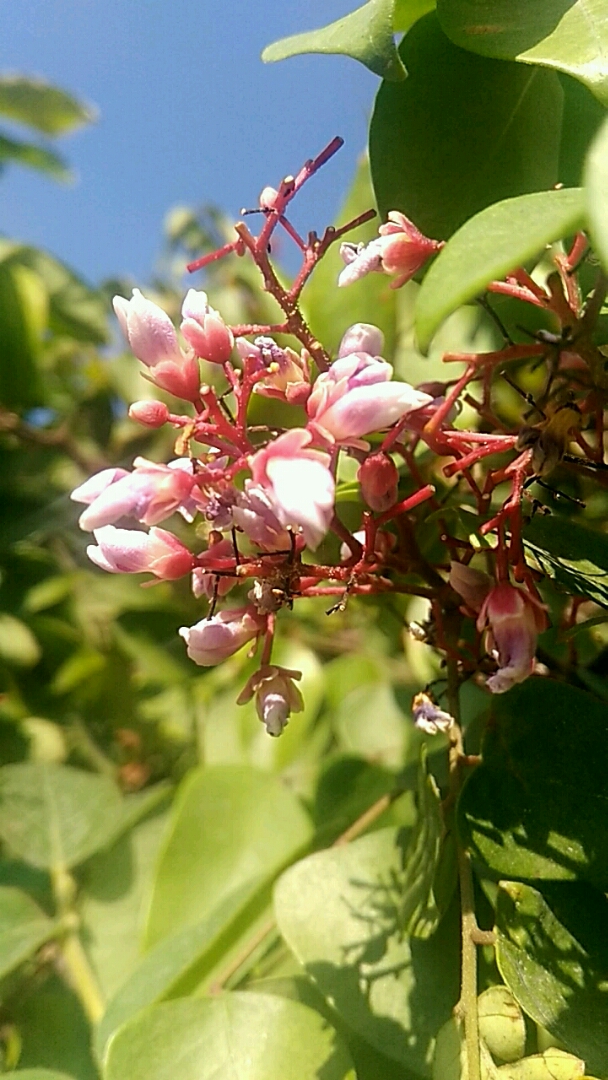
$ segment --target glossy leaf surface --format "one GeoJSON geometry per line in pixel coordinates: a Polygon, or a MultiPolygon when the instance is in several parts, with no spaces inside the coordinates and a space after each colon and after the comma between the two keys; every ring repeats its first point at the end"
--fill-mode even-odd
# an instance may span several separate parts
{"type": "Polygon", "coordinates": [[[426,275],[419,292],[416,307],[416,323],[419,346],[426,350],[435,331],[451,313],[480,294],[490,281],[498,279],[541,253],[546,244],[574,232],[583,225],[585,217],[584,196],[581,188],[533,193],[502,201],[483,210],[459,229],[442,250],[426,275]]]}
{"type": "Polygon", "coordinates": [[[438,0],[437,9],[443,29],[454,43],[479,54],[505,60],[518,60],[528,64],[545,65],[568,73],[584,82],[604,105],[608,106],[608,15],[604,0],[480,0],[438,0]]]}
{"type": "Polygon", "coordinates": [[[353,842],[350,846],[321,851],[296,864],[282,876],[275,889],[275,908],[279,927],[291,949],[346,1024],[380,1051],[421,1075],[427,1075],[433,1035],[448,1017],[457,996],[458,972],[458,950],[450,915],[443,920],[435,934],[427,940],[410,939],[400,930],[401,898],[408,871],[404,862],[408,838],[390,827],[353,842]]]}
{"type": "Polygon", "coordinates": [[[608,1013],[608,903],[601,893],[582,885],[544,886],[542,892],[522,883],[505,881],[499,887],[497,910],[497,960],[503,978],[525,1011],[562,1043],[567,1049],[585,1060],[588,1071],[603,1076],[608,1072],[608,1042],[606,1036],[606,1017],[608,1013]]]}
{"type": "Polygon", "coordinates": [[[103,1080],[173,1080],[178,1061],[180,1080],[209,1080],[221,1076],[223,1080],[320,1080],[355,1080],[351,1061],[340,1039],[324,1018],[302,1004],[263,994],[233,993],[214,999],[185,999],[154,1006],[119,1032],[111,1044],[103,1080]]]}
{"type": "Polygon", "coordinates": [[[398,49],[409,74],[404,83],[383,83],[378,91],[371,123],[369,144],[372,176],[379,212],[384,219],[390,210],[402,210],[424,234],[438,240],[446,239],[472,216],[496,201],[548,188],[557,181],[561,135],[562,92],[557,73],[480,57],[455,47],[443,33],[433,12],[413,25],[398,49]]]}
{"type": "Polygon", "coordinates": [[[601,888],[608,888],[608,825],[602,809],[608,796],[608,749],[606,743],[606,707],[589,694],[568,685],[536,677],[492,701],[491,716],[483,746],[483,761],[466,782],[458,806],[459,831],[474,856],[501,878],[585,880],[601,888]]]}
{"type": "Polygon", "coordinates": [[[393,10],[394,0],[369,0],[366,4],[325,27],[286,38],[267,46],[262,53],[262,59],[266,62],[272,62],[304,53],[322,53],[347,55],[359,61],[380,77],[390,80],[402,80],[406,75],[393,41],[393,10]]]}

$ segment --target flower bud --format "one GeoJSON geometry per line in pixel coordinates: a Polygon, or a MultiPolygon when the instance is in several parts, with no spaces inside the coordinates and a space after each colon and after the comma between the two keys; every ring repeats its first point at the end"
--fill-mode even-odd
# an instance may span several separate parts
{"type": "Polygon", "coordinates": [[[267,621],[258,615],[252,607],[237,609],[227,609],[208,619],[203,619],[191,627],[181,627],[178,632],[186,642],[188,655],[199,666],[213,666],[228,658],[264,630],[267,621]]]}
{"type": "Polygon", "coordinates": [[[189,289],[182,307],[183,320],[180,327],[182,334],[197,356],[212,363],[223,364],[230,358],[234,342],[232,333],[216,310],[209,306],[205,292],[189,289]]]}
{"type": "Polygon", "coordinates": [[[152,428],[159,428],[165,424],[169,416],[169,411],[166,405],[162,402],[155,400],[143,400],[132,403],[129,409],[129,417],[143,425],[152,428]]]}
{"type": "Polygon", "coordinates": [[[382,451],[367,457],[360,466],[357,475],[363,497],[368,506],[375,512],[381,513],[387,510],[397,502],[398,492],[399,473],[392,459],[382,451]]]}

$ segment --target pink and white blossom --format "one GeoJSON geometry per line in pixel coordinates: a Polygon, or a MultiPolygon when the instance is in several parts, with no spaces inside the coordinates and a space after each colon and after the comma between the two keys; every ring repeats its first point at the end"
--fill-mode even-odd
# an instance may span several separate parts
{"type": "Polygon", "coordinates": [[[390,275],[395,274],[395,278],[390,284],[392,289],[400,287],[410,280],[429,258],[443,247],[443,243],[424,236],[406,216],[397,210],[388,213],[388,221],[379,227],[379,235],[366,245],[345,243],[340,246],[340,254],[345,264],[345,269],[339,274],[338,285],[345,286],[353,283],[371,272],[380,270],[390,275]]]}
{"type": "Polygon", "coordinates": [[[197,356],[213,363],[222,364],[229,360],[234,343],[233,335],[218,312],[209,305],[206,292],[189,289],[182,306],[182,320],[180,328],[183,336],[197,356]]]}
{"type": "Polygon", "coordinates": [[[522,682],[532,674],[535,664],[535,654],[538,634],[548,627],[545,607],[527,592],[506,582],[501,582],[492,588],[483,602],[476,624],[479,631],[487,629],[487,649],[498,662],[498,671],[487,680],[487,687],[494,693],[504,693],[516,684],[522,682]]]}
{"type": "Polygon", "coordinates": [[[200,375],[198,359],[191,355],[186,357],[179,346],[176,332],[169,317],[160,307],[144,297],[138,289],[134,289],[131,301],[119,296],[114,297],[113,304],[116,315],[130,347],[136,357],[150,369],[150,378],[156,385],[177,397],[190,401],[196,401],[200,394],[200,375]]]}
{"type": "Polygon", "coordinates": [[[148,571],[163,580],[175,580],[189,573],[194,561],[192,554],[173,534],[158,528],[151,528],[148,533],[134,530],[119,529],[108,525],[94,531],[97,546],[90,545],[87,549],[87,554],[92,561],[102,569],[112,573],[137,573],[148,571]]]}
{"type": "Polygon", "coordinates": [[[244,689],[237,699],[237,704],[245,704],[255,695],[256,710],[259,718],[271,736],[278,737],[287,725],[291,713],[301,712],[305,706],[301,692],[295,685],[294,681],[302,678],[301,672],[272,665],[263,665],[248,681],[244,689]]]}
{"type": "Polygon", "coordinates": [[[422,692],[415,695],[412,704],[412,712],[415,725],[418,729],[429,735],[435,735],[439,733],[447,733],[455,722],[451,714],[441,709],[433,700],[429,694],[422,692]]]}
{"type": "Polygon", "coordinates": [[[180,627],[179,634],[186,641],[188,657],[200,666],[213,666],[226,660],[265,629],[266,620],[257,614],[253,607],[243,607],[236,609],[226,609],[211,618],[202,620],[191,627],[180,627]]]}
{"type": "Polygon", "coordinates": [[[335,482],[330,467],[330,458],[327,453],[310,448],[312,434],[304,429],[294,428],[281,435],[251,457],[249,461],[254,484],[262,488],[267,496],[270,506],[282,526],[300,530],[308,547],[314,550],[326,534],[334,514],[335,482]]]}
{"type": "Polygon", "coordinates": [[[252,480],[245,480],[244,491],[238,494],[236,502],[232,510],[232,518],[234,523],[253,543],[267,551],[283,550],[288,551],[290,547],[290,536],[280,521],[268,495],[263,487],[255,484],[252,480]]]}
{"type": "Polygon", "coordinates": [[[327,371],[319,375],[307,404],[308,428],[319,438],[327,444],[339,443],[348,444],[370,433],[387,428],[410,412],[423,407],[431,402],[431,397],[416,390],[408,383],[392,380],[392,366],[381,359],[362,352],[354,352],[338,358],[327,371]]]}
{"type": "Polygon", "coordinates": [[[113,481],[107,477],[112,470],[105,470],[71,493],[72,500],[89,503],[88,508],[80,515],[79,524],[84,531],[91,531],[115,523],[124,517],[132,517],[144,524],[151,526],[165,519],[190,498],[196,480],[191,472],[138,458],[133,473],[128,473],[123,470],[115,470],[116,475],[113,481]]]}

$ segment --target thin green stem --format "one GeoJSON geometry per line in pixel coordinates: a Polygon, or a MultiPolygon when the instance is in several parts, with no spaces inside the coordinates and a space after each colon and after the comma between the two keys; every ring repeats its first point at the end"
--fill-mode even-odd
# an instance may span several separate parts
{"type": "Polygon", "coordinates": [[[76,884],[72,876],[63,865],[57,865],[51,869],[50,875],[57,912],[64,925],[64,935],[59,941],[61,957],[60,968],[65,975],[66,980],[79,998],[84,1012],[91,1024],[96,1026],[105,1011],[105,1003],[79,936],[79,919],[74,906],[76,895],[76,884]]]}

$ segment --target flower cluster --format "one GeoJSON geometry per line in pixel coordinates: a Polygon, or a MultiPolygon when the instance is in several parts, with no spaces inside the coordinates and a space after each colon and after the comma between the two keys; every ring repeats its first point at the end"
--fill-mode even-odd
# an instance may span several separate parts
{"type": "MultiPolygon", "coordinates": [[[[336,356],[332,359],[310,332],[297,304],[302,287],[328,246],[371,215],[364,215],[342,228],[302,242],[285,216],[286,207],[302,185],[338,147],[338,139],[296,176],[261,194],[264,224],[257,237],[239,222],[235,241],[195,264],[193,269],[229,252],[250,253],[286,317],[283,325],[265,328],[227,325],[203,292],[189,289],[182,307],[179,335],[166,313],[135,289],[131,298],[115,297],[114,309],[128,343],[154,387],[187,405],[174,413],[163,400],[139,400],[130,407],[130,418],[151,429],[167,425],[177,432],[175,458],[166,464],[136,458],[133,469],[109,468],[86,480],[71,496],[85,505],[79,524],[96,538],[87,551],[94,564],[111,573],[148,573],[163,581],[190,575],[194,595],[210,602],[204,618],[180,632],[192,661],[203,666],[218,664],[245,646],[261,648],[260,664],[238,701],[255,700],[258,715],[271,735],[278,735],[302,704],[297,673],[271,663],[277,612],[301,596],[338,596],[340,609],[348,596],[388,592],[410,593],[429,599],[432,644],[456,659],[461,678],[484,672],[489,691],[501,694],[534,672],[537,635],[547,627],[547,614],[521,546],[522,502],[527,482],[559,459],[580,409],[529,429],[525,439],[492,418],[491,374],[508,359],[546,357],[546,345],[510,346],[497,353],[444,357],[464,361],[464,373],[455,380],[418,387],[396,377],[383,354],[383,335],[377,327],[360,322],[346,329],[336,356]],[[469,565],[476,550],[460,534],[448,532],[435,485],[456,477],[478,516],[480,534],[494,540],[486,550],[492,577],[469,565]],[[304,254],[302,270],[289,290],[277,278],[269,258],[269,237],[279,224],[296,238],[304,254]],[[361,527],[352,533],[341,520],[336,501],[343,458],[356,460],[361,506],[361,527]],[[252,395],[278,399],[294,409],[294,426],[276,430],[248,424],[252,395]],[[432,566],[422,554],[415,537],[416,516],[431,508],[438,518],[446,559],[432,566]],[[453,427],[456,404],[476,379],[482,381],[484,400],[474,403],[484,420],[483,432],[453,427]],[[444,611],[475,621],[476,640],[461,646],[443,636],[444,611]],[[198,526],[192,549],[160,525],[176,514],[198,526]],[[222,369],[225,384],[222,394],[204,378],[210,364],[222,369]],[[510,463],[475,474],[493,455],[511,453],[510,463]],[[235,588],[239,599],[217,613],[217,603],[235,588]],[[274,339],[278,333],[291,335],[298,347],[283,347],[274,339]],[[507,483],[508,497],[497,505],[494,493],[507,483]],[[426,449],[427,473],[423,475],[417,448],[426,449]]],[[[402,213],[394,212],[367,246],[342,243],[342,286],[375,269],[390,275],[393,287],[404,285],[443,244],[423,236],[402,213]]],[[[427,732],[448,731],[453,719],[425,693],[415,697],[414,720],[427,732]]],[[[540,305],[539,287],[522,272],[493,288],[540,305]]],[[[550,309],[555,287],[541,302],[550,309]]]]}

